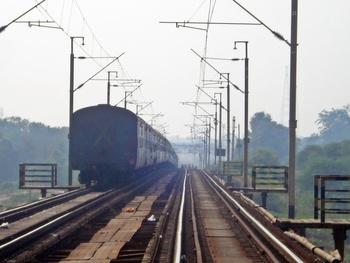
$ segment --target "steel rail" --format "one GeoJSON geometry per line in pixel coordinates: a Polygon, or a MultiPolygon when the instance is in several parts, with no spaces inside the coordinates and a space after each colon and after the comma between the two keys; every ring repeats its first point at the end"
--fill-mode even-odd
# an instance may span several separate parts
{"type": "MultiPolygon", "coordinates": [[[[146,250],[146,254],[150,254],[149,261],[146,255],[143,259],[142,263],[158,262],[157,259],[161,252],[161,244],[166,238],[166,225],[171,224],[171,220],[172,214],[173,209],[177,209],[178,204],[177,199],[178,195],[177,194],[178,190],[177,189],[180,182],[181,178],[176,181],[176,182],[168,199],[167,205],[164,208],[163,213],[160,217],[157,226],[157,230],[154,235],[154,238],[150,242],[146,250]],[[152,249],[154,247],[153,251],[147,252],[147,251],[152,249]]],[[[170,236],[174,237],[176,233],[170,236]]],[[[181,174],[177,171],[177,175],[181,174]]],[[[170,259],[172,256],[167,257],[170,259]]],[[[186,176],[186,174],[183,175],[186,176]]],[[[173,240],[173,238],[170,239],[173,240]]]]}
{"type": "Polygon", "coordinates": [[[20,218],[26,215],[26,217],[37,212],[45,209],[49,206],[59,205],[57,204],[63,203],[72,198],[74,198],[84,194],[86,194],[92,191],[91,189],[76,189],[78,190],[73,190],[60,195],[56,195],[56,196],[44,199],[39,200],[25,205],[9,209],[0,213],[0,222],[8,222],[10,223],[16,220],[22,219],[20,218]]]}
{"type": "Polygon", "coordinates": [[[181,262],[181,254],[182,248],[181,246],[182,238],[184,214],[185,198],[186,185],[187,177],[187,170],[186,170],[183,182],[183,187],[181,201],[179,213],[178,212],[177,229],[176,233],[175,242],[174,253],[173,262],[177,263],[181,262]]]}
{"type": "MultiPolygon", "coordinates": [[[[10,254],[15,250],[33,240],[37,240],[41,236],[49,232],[53,229],[62,225],[66,222],[74,218],[76,219],[74,220],[82,222],[74,227],[77,228],[94,217],[110,208],[111,203],[115,203],[131,195],[143,187],[147,186],[152,182],[153,176],[144,181],[140,184],[140,180],[126,186],[125,188],[110,190],[95,198],[59,214],[56,215],[50,219],[46,219],[42,224],[38,224],[30,229],[25,230],[23,231],[12,239],[5,242],[0,245],[0,259],[10,254]]],[[[46,239],[47,242],[39,248],[40,252],[45,247],[49,247],[50,245],[48,239],[46,239]]],[[[61,229],[69,228],[69,224],[65,224],[61,229]]],[[[63,231],[67,234],[71,233],[74,229],[71,229],[68,231],[63,231]]],[[[34,255],[37,251],[34,250],[29,253],[34,255]]],[[[53,243],[57,242],[57,237],[56,240],[49,240],[53,243]]],[[[65,237],[60,235],[58,239],[65,237]]]]}
{"type": "Polygon", "coordinates": [[[192,180],[190,178],[189,182],[190,186],[191,204],[191,214],[193,229],[195,248],[196,252],[197,262],[203,262],[202,255],[202,253],[199,240],[199,235],[198,230],[197,223],[194,206],[194,196],[192,184],[192,180]]]}
{"type": "Polygon", "coordinates": [[[32,240],[37,238],[45,232],[47,232],[55,227],[60,225],[70,219],[84,214],[85,212],[94,207],[104,201],[108,200],[119,192],[118,190],[110,190],[96,198],[87,202],[81,204],[75,207],[71,208],[64,212],[55,215],[54,217],[46,219],[45,222],[51,220],[47,223],[42,224],[42,222],[37,223],[35,226],[31,227],[26,230],[21,231],[16,235],[12,236],[10,240],[6,241],[0,245],[0,257],[7,255],[9,251],[13,251],[17,247],[21,246],[29,241],[28,239],[32,240]]]}
{"type": "Polygon", "coordinates": [[[25,238],[36,236],[40,232],[44,230],[44,231],[56,225],[61,223],[62,221],[63,220],[70,217],[70,216],[74,214],[74,211],[71,211],[45,224],[38,227],[33,230],[22,235],[2,245],[0,245],[0,251],[6,249],[7,249],[14,245],[18,245],[20,243],[26,242],[25,238]]]}
{"type": "Polygon", "coordinates": [[[283,251],[283,256],[285,256],[289,261],[290,262],[303,263],[304,261],[297,255],[287,247],[280,241],[266,228],[257,220],[243,207],[219,185],[218,185],[216,181],[209,176],[205,171],[201,170],[211,182],[213,184],[218,188],[219,188],[224,195],[232,202],[235,204],[235,205],[244,216],[250,220],[250,224],[251,222],[255,228],[256,227],[259,231],[261,233],[271,242],[273,246],[278,247],[280,251],[283,251]]]}
{"type": "MultiPolygon", "coordinates": [[[[0,239],[0,244],[3,245],[7,243],[12,243],[11,240],[17,240],[17,238],[23,236],[28,232],[32,231],[37,228],[38,228],[43,225],[44,222],[53,221],[57,218],[72,211],[75,211],[81,208],[83,208],[104,198],[107,198],[114,194],[112,192],[117,190],[110,190],[108,191],[103,193],[97,197],[95,197],[88,201],[80,203],[75,206],[69,208],[65,211],[60,211],[62,212],[55,213],[44,219],[44,221],[39,222],[39,221],[34,223],[34,224],[26,226],[25,228],[21,229],[14,233],[10,236],[6,236],[0,239]]],[[[5,251],[3,251],[0,246],[0,256],[5,251]]]]}

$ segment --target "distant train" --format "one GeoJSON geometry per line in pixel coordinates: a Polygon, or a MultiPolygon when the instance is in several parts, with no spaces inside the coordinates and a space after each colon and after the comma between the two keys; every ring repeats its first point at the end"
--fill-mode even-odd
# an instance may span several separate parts
{"type": "Polygon", "coordinates": [[[143,120],[132,112],[126,109],[105,104],[84,108],[77,111],[73,114],[70,133],[70,154],[72,169],[80,171],[79,180],[80,183],[90,187],[92,182],[96,181],[100,184],[106,185],[113,185],[124,184],[133,180],[138,175],[147,170],[162,167],[177,167],[178,163],[178,157],[168,140],[160,133],[154,129],[143,120]]]}

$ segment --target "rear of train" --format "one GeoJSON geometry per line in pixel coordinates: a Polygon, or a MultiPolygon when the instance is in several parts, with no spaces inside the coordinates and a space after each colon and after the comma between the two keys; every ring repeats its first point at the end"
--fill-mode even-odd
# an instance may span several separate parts
{"type": "Polygon", "coordinates": [[[91,182],[97,181],[101,184],[106,185],[113,185],[124,184],[132,179],[135,169],[137,158],[137,146],[138,142],[137,137],[137,116],[129,110],[109,105],[98,105],[81,109],[75,112],[72,117],[72,124],[70,134],[70,151],[72,170],[80,170],[79,182],[86,185],[87,187],[91,186],[91,182]]]}

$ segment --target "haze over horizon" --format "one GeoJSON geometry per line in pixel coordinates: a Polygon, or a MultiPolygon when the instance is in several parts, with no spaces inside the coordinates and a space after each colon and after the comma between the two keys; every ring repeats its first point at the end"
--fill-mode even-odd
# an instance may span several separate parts
{"type": "MultiPolygon", "coordinates": [[[[71,36],[84,36],[84,47],[79,38],[75,39],[74,56],[112,57],[123,55],[106,70],[118,72],[118,79],[141,80],[142,86],[135,91],[127,106],[133,112],[150,103],[142,112],[142,118],[167,131],[169,136],[189,137],[195,111],[193,106],[184,105],[180,102],[210,101],[206,95],[198,92],[196,85],[204,87],[203,80],[219,80],[218,74],[208,66],[201,65],[201,60],[191,50],[203,55],[205,47],[207,57],[228,58],[244,58],[244,45],[237,46],[238,50],[233,50],[233,42],[239,40],[249,41],[249,117],[262,111],[271,115],[273,120],[284,125],[288,126],[289,62],[289,46],[276,38],[263,26],[210,25],[207,36],[205,31],[159,22],[208,21],[209,1],[183,1],[157,0],[149,2],[139,0],[127,1],[102,0],[97,2],[92,0],[66,2],[46,0],[39,8],[34,9],[0,33],[0,77],[1,89],[0,104],[5,117],[16,116],[53,127],[68,126],[69,92],[69,67],[71,36]],[[28,28],[28,21],[56,21],[38,26],[34,23],[28,28]],[[63,30],[44,27],[61,26],[63,30]],[[201,75],[205,67],[205,76],[201,75]]],[[[350,66],[350,30],[346,29],[350,22],[350,2],[345,0],[333,1],[327,0],[321,1],[312,0],[299,3],[298,36],[297,111],[298,128],[297,133],[300,138],[318,132],[316,121],[321,110],[339,109],[348,104],[350,77],[348,70],[350,66]]],[[[290,2],[241,0],[241,4],[272,29],[290,40],[290,2]]],[[[93,80],[87,82],[84,87],[74,92],[75,110],[83,107],[106,103],[107,72],[103,71],[93,80]]],[[[254,19],[232,1],[220,1],[211,10],[210,21],[227,23],[242,22],[257,23],[254,19]]],[[[112,59],[106,58],[75,60],[75,71],[74,88],[85,82],[112,59]]],[[[222,73],[230,73],[230,80],[243,90],[244,84],[244,70],[243,61],[210,60],[211,64],[222,73]]],[[[18,5],[17,1],[4,0],[0,12],[0,25],[6,25],[39,2],[32,0],[18,5]]],[[[236,123],[243,127],[243,94],[231,88],[231,115],[236,117],[236,123]]],[[[111,91],[111,105],[123,100],[125,94],[133,90],[136,86],[128,86],[114,79],[111,91]]],[[[212,96],[216,92],[221,92],[224,107],[226,102],[226,89],[211,89],[206,87],[205,91],[212,96]]],[[[205,110],[214,114],[214,107],[205,105],[205,110]]]]}

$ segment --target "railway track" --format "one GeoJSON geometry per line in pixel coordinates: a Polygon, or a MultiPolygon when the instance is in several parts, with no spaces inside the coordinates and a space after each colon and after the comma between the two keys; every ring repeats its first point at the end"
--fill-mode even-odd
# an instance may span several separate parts
{"type": "Polygon", "coordinates": [[[17,221],[34,214],[48,209],[53,206],[61,204],[73,199],[91,192],[93,189],[77,189],[79,190],[74,190],[49,198],[38,200],[25,205],[20,206],[0,212],[0,222],[12,224],[10,223],[17,221]]]}
{"type": "MultiPolygon", "coordinates": [[[[1,229],[0,236],[0,258],[5,261],[10,260],[14,262],[28,262],[37,261],[36,257],[41,254],[44,250],[51,249],[61,243],[67,237],[71,237],[73,232],[79,229],[85,228],[89,226],[89,222],[106,211],[110,211],[114,205],[116,210],[128,200],[153,185],[157,179],[156,174],[129,185],[121,189],[102,192],[89,192],[84,195],[60,204],[44,210],[40,209],[33,204],[30,209],[41,212],[31,212],[30,216],[22,218],[25,212],[22,212],[24,208],[18,209],[17,213],[22,213],[21,219],[12,221],[7,229],[1,229]]],[[[7,213],[3,218],[8,218],[13,215],[7,213]]],[[[42,207],[42,203],[37,205],[42,207]]],[[[48,262],[44,260],[40,262],[48,262]]]]}
{"type": "Polygon", "coordinates": [[[187,248],[186,257],[190,262],[230,262],[234,259],[241,262],[267,262],[265,257],[258,252],[257,249],[252,249],[250,240],[242,233],[242,229],[230,212],[221,201],[221,197],[212,187],[205,178],[202,172],[196,171],[192,171],[188,177],[188,185],[187,204],[189,208],[186,217],[188,222],[193,224],[184,224],[189,228],[189,232],[193,231],[193,242],[185,243],[190,246],[194,245],[196,253],[190,254],[191,248],[187,248]]]}
{"type": "Polygon", "coordinates": [[[50,208],[11,223],[8,229],[4,229],[1,232],[0,251],[0,258],[11,258],[16,262],[29,262],[33,256],[55,243],[69,234],[75,227],[79,227],[78,223],[82,224],[87,219],[86,212],[95,206],[99,206],[106,200],[112,197],[113,193],[111,190],[107,192],[92,192],[82,196],[78,197],[67,202],[50,208]]]}
{"type": "Polygon", "coordinates": [[[193,238],[189,238],[190,234],[185,237],[183,243],[186,247],[182,249],[182,257],[184,257],[190,262],[232,262],[233,259],[240,262],[324,262],[288,238],[283,232],[261,216],[254,217],[252,216],[254,208],[246,204],[243,199],[229,192],[203,171],[194,170],[187,176],[189,183],[186,203],[192,209],[187,209],[185,220],[185,232],[190,233],[194,233],[193,238]],[[197,253],[190,253],[193,251],[197,253]]]}
{"type": "Polygon", "coordinates": [[[324,262],[290,239],[268,219],[258,213],[254,206],[245,199],[241,193],[232,193],[220,186],[216,179],[200,170],[187,171],[179,170],[152,175],[120,189],[103,192],[91,192],[79,197],[17,221],[10,225],[9,231],[17,230],[22,234],[12,234],[8,232],[7,238],[3,238],[5,233],[0,231],[0,258],[10,262],[77,262],[81,261],[118,262],[237,262],[324,262]],[[31,220],[36,223],[25,229],[21,227],[31,220]]]}
{"type": "Polygon", "coordinates": [[[118,190],[111,190],[104,192],[91,192],[69,201],[21,219],[11,223],[8,229],[3,229],[0,233],[0,257],[3,261],[20,262],[62,262],[78,260],[90,260],[104,257],[112,262],[142,262],[143,258],[153,263],[157,257],[161,257],[161,250],[166,256],[168,250],[167,243],[171,242],[172,235],[164,232],[172,232],[173,228],[168,222],[172,219],[170,215],[178,208],[174,204],[178,199],[177,194],[180,190],[176,188],[180,186],[181,176],[176,176],[175,172],[163,172],[159,174],[154,174],[118,190]]]}

